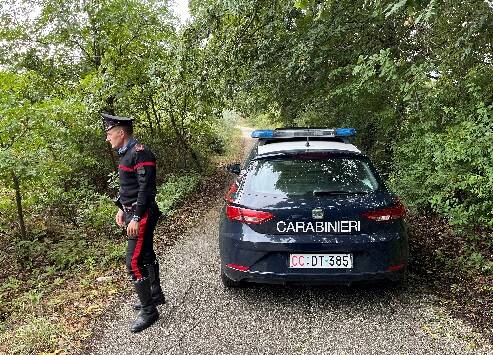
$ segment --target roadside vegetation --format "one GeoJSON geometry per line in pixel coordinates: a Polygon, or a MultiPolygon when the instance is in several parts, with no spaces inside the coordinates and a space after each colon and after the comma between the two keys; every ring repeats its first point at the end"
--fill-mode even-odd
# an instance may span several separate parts
{"type": "Polygon", "coordinates": [[[122,231],[115,226],[113,198],[117,193],[116,157],[105,142],[99,114],[103,111],[136,119],[136,136],[157,154],[159,180],[158,203],[169,219],[186,196],[204,188],[203,182],[234,154],[237,117],[249,117],[257,127],[296,126],[355,127],[358,133],[355,143],[370,155],[411,212],[413,270],[432,282],[444,294],[451,295],[451,308],[476,324],[491,324],[493,289],[493,74],[493,4],[483,0],[457,4],[429,1],[230,1],[208,0],[190,3],[193,21],[180,27],[171,14],[167,2],[134,0],[77,1],[19,0],[0,3],[0,221],[0,352],[27,353],[70,348],[73,335],[88,332],[87,324],[105,308],[100,301],[119,294],[124,285],[122,264],[125,246],[122,231]]]}

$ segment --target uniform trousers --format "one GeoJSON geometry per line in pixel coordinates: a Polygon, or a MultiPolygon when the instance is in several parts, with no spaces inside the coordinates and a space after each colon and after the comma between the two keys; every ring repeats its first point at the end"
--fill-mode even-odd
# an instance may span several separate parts
{"type": "MultiPolygon", "coordinates": [[[[126,254],[126,262],[127,272],[131,280],[135,282],[144,279],[148,277],[148,271],[145,265],[150,265],[155,263],[156,259],[156,255],[153,248],[153,236],[156,225],[161,213],[155,203],[145,212],[139,223],[138,235],[135,237],[128,237],[128,240],[126,254]]],[[[125,225],[128,226],[134,214],[133,209],[128,211],[124,212],[125,221],[125,225]]]]}

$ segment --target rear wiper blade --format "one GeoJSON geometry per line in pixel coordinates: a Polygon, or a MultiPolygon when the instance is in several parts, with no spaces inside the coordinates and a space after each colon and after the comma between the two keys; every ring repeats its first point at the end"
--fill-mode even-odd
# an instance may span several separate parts
{"type": "Polygon", "coordinates": [[[368,192],[364,191],[356,191],[338,190],[314,190],[313,193],[314,196],[319,195],[329,195],[348,194],[368,194],[368,192]]]}

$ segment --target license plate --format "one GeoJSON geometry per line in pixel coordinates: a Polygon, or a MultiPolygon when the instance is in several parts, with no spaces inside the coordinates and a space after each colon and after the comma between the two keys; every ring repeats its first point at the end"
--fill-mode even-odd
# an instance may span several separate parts
{"type": "Polygon", "coordinates": [[[342,268],[344,269],[353,267],[353,261],[352,254],[290,254],[289,268],[314,268],[327,269],[342,268]]]}

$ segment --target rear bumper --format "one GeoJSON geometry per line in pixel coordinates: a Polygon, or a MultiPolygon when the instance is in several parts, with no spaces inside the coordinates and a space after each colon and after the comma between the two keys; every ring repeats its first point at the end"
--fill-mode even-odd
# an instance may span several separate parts
{"type": "Polygon", "coordinates": [[[404,279],[407,271],[407,267],[396,271],[369,272],[365,273],[357,273],[353,272],[349,273],[319,273],[315,274],[297,273],[283,274],[267,272],[249,271],[239,271],[225,267],[224,272],[229,278],[236,281],[243,281],[256,283],[277,284],[323,285],[350,285],[356,283],[369,283],[381,281],[386,281],[397,282],[404,279]]]}
{"type": "Polygon", "coordinates": [[[227,233],[221,232],[219,237],[222,268],[227,277],[235,281],[243,280],[250,282],[281,284],[291,283],[308,284],[349,284],[363,282],[373,282],[381,280],[399,281],[404,278],[407,270],[409,253],[407,234],[405,228],[398,232],[373,235],[366,234],[347,236],[323,236],[291,235],[273,236],[258,234],[245,226],[247,233],[227,233]],[[351,253],[353,257],[353,269],[297,269],[289,268],[289,256],[294,253],[311,253],[316,254],[333,253],[351,253]],[[228,267],[227,264],[235,264],[249,269],[242,271],[228,267]]]}

